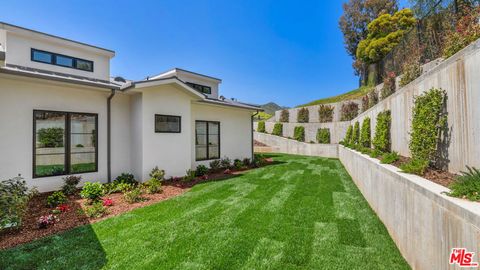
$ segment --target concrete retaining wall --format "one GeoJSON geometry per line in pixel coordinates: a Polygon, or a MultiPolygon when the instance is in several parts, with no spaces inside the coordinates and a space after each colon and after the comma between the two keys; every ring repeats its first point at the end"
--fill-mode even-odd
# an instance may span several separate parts
{"type": "Polygon", "coordinates": [[[449,265],[449,255],[453,247],[463,247],[470,251],[475,253],[474,261],[479,261],[478,255],[480,251],[480,204],[449,197],[441,193],[448,191],[448,189],[418,176],[402,173],[394,166],[380,164],[378,160],[366,156],[340,145],[338,150],[340,160],[372,208],[383,222],[401,252],[413,269],[460,269],[449,265]]]}
{"type": "Polygon", "coordinates": [[[313,156],[318,156],[334,158],[338,158],[338,144],[314,144],[299,142],[294,140],[272,135],[263,133],[254,132],[254,139],[259,141],[271,147],[272,147],[273,151],[280,153],[285,153],[302,155],[313,156]]]}

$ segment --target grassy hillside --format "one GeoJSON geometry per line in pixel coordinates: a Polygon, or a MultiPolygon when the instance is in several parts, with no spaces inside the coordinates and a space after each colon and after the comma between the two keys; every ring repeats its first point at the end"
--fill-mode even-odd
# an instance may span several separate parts
{"type": "Polygon", "coordinates": [[[331,97],[315,100],[305,104],[299,105],[296,107],[313,106],[311,105],[325,104],[338,102],[346,100],[358,99],[367,94],[372,88],[367,86],[363,86],[359,88],[346,93],[331,97]]]}
{"type": "Polygon", "coordinates": [[[274,115],[270,114],[269,114],[265,112],[259,112],[256,116],[255,114],[254,120],[257,121],[266,120],[272,117],[274,115]]]}

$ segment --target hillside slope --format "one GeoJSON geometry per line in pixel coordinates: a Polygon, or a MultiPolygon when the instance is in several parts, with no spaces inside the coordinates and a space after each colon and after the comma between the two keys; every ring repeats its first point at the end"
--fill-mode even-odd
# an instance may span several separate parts
{"type": "Polygon", "coordinates": [[[360,98],[368,93],[372,88],[367,86],[363,86],[359,88],[346,93],[341,94],[336,96],[320,99],[309,102],[308,103],[296,106],[297,107],[302,107],[315,105],[322,104],[326,104],[339,102],[347,100],[357,99],[360,98]]]}

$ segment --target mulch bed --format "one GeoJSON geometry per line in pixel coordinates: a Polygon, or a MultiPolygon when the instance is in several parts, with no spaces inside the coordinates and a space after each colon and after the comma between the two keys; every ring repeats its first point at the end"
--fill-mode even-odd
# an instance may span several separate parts
{"type": "Polygon", "coordinates": [[[256,140],[254,140],[254,146],[258,146],[263,147],[269,146],[265,144],[256,140]]]}

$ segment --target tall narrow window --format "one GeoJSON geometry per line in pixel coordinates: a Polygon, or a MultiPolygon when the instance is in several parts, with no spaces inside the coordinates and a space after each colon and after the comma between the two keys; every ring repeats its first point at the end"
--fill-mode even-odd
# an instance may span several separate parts
{"type": "Polygon", "coordinates": [[[220,158],[220,123],[212,121],[196,121],[196,161],[207,160],[220,158]]]}
{"type": "Polygon", "coordinates": [[[77,173],[96,172],[98,169],[97,156],[97,140],[98,114],[46,111],[34,110],[34,128],[33,177],[42,177],[77,173]]]}

